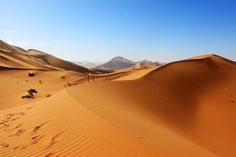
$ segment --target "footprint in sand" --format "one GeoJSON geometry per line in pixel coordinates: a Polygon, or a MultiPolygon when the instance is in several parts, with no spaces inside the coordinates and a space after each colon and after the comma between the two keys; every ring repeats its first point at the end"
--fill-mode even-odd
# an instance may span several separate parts
{"type": "Polygon", "coordinates": [[[14,121],[20,118],[21,117],[17,117],[15,118],[14,118],[10,121],[14,121]]]}
{"type": "Polygon", "coordinates": [[[13,113],[15,114],[11,113],[7,114],[5,119],[4,120],[3,119],[1,123],[0,121],[0,124],[3,124],[11,120],[12,121],[14,121],[20,118],[22,118],[20,117],[26,114],[25,112],[21,112],[19,113],[13,113]],[[18,117],[14,117],[17,115],[18,115],[18,117]]]}
{"type": "Polygon", "coordinates": [[[50,153],[46,155],[44,156],[46,157],[54,157],[54,153],[50,153]]]}
{"type": "Polygon", "coordinates": [[[10,125],[11,124],[8,123],[4,124],[4,127],[10,127],[10,125]]]}
{"type": "Polygon", "coordinates": [[[22,116],[27,114],[25,112],[22,112],[18,113],[22,116]]]}
{"type": "Polygon", "coordinates": [[[18,136],[19,136],[23,134],[25,131],[24,129],[21,129],[19,130],[13,135],[18,136]]]}
{"type": "Polygon", "coordinates": [[[13,150],[19,149],[20,147],[21,146],[17,146],[13,147],[13,150]]]}
{"type": "Polygon", "coordinates": [[[17,132],[15,134],[9,135],[9,137],[18,136],[22,135],[25,131],[25,129],[19,129],[21,130],[17,130],[17,132]]]}
{"type": "Polygon", "coordinates": [[[5,143],[2,143],[1,146],[6,148],[9,147],[9,144],[5,143]]]}
{"type": "Polygon", "coordinates": [[[32,107],[30,106],[25,109],[28,110],[32,109],[32,107]]]}
{"type": "Polygon", "coordinates": [[[0,124],[4,124],[8,122],[10,120],[2,120],[0,123],[0,124]]]}
{"type": "Polygon", "coordinates": [[[52,94],[47,94],[46,96],[47,98],[52,96],[50,95],[52,94]]]}
{"type": "Polygon", "coordinates": [[[51,148],[58,140],[58,139],[64,131],[62,131],[58,133],[52,137],[47,147],[45,148],[51,148]]]}
{"type": "Polygon", "coordinates": [[[41,139],[45,136],[43,135],[38,135],[31,138],[32,141],[20,147],[21,146],[17,146],[15,149],[21,148],[19,149],[24,149],[28,148],[28,147],[38,143],[40,139],[41,139]]]}
{"type": "MultiPolygon", "coordinates": [[[[5,129],[4,131],[12,131],[16,130],[16,129],[21,127],[23,124],[24,123],[21,123],[17,125],[13,128],[9,129],[5,129]]],[[[11,135],[8,137],[12,137],[14,135],[11,135]]]]}
{"type": "Polygon", "coordinates": [[[25,145],[21,147],[21,149],[25,149],[29,146],[25,145]]]}
{"type": "Polygon", "coordinates": [[[47,123],[48,122],[45,122],[37,126],[33,129],[33,134],[37,133],[39,129],[47,123]]]}
{"type": "Polygon", "coordinates": [[[41,139],[45,136],[43,135],[39,135],[35,136],[31,138],[32,140],[32,144],[37,144],[39,141],[41,139]]]}
{"type": "Polygon", "coordinates": [[[11,117],[15,115],[16,114],[10,113],[9,112],[6,116],[8,117],[9,115],[11,117]]]}
{"type": "Polygon", "coordinates": [[[24,123],[19,123],[21,124],[16,125],[15,129],[16,129],[22,126],[23,124],[24,123]]]}

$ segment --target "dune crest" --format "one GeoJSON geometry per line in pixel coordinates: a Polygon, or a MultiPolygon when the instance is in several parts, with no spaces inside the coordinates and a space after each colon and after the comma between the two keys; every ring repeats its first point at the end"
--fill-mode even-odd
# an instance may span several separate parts
{"type": "Polygon", "coordinates": [[[1,63],[0,65],[3,69],[4,67],[14,69],[29,69],[50,70],[61,70],[74,71],[84,73],[92,72],[86,68],[78,65],[58,58],[43,52],[36,50],[31,49],[27,51],[23,49],[6,43],[7,42],[0,41],[0,59],[1,63]]]}
{"type": "MultiPolygon", "coordinates": [[[[79,85],[68,89],[69,94],[75,99],[86,106],[118,127],[124,129],[132,136],[138,136],[148,140],[141,140],[146,144],[156,148],[158,150],[165,148],[163,144],[169,135],[164,135],[163,143],[159,143],[160,135],[152,133],[154,131],[159,132],[156,126],[167,128],[171,131],[176,133],[185,139],[189,140],[198,145],[203,149],[207,150],[220,156],[234,157],[236,153],[233,146],[236,139],[235,134],[231,131],[235,130],[236,126],[234,122],[235,116],[234,112],[236,111],[235,102],[236,85],[234,81],[236,77],[236,67],[235,62],[229,61],[221,57],[214,55],[201,58],[179,61],[162,66],[152,71],[138,80],[131,81],[102,82],[91,85],[79,85]],[[156,121],[150,125],[148,130],[145,124],[150,123],[156,121]],[[140,119],[146,119],[145,122],[139,123],[140,119]],[[137,119],[132,118],[139,112],[137,119]],[[150,140],[155,138],[156,142],[150,140]],[[125,110],[128,113],[124,114],[125,110]]],[[[187,155],[194,154],[198,156],[209,156],[196,149],[194,153],[192,152],[187,155]]],[[[186,148],[186,146],[179,143],[175,146],[179,150],[186,148]]],[[[175,156],[182,156],[184,155],[176,151],[175,156]]],[[[170,140],[170,143],[178,143],[170,140]]]]}
{"type": "Polygon", "coordinates": [[[89,156],[104,157],[219,157],[235,157],[236,126],[235,122],[236,102],[236,63],[220,56],[213,54],[195,57],[158,66],[154,63],[146,61],[141,62],[133,67],[128,67],[109,73],[93,71],[66,61],[62,60],[43,52],[35,50],[25,50],[0,41],[0,71],[1,75],[0,80],[1,87],[0,96],[0,156],[9,157],[18,156],[53,157],[60,156],[73,157],[78,156],[85,157],[89,156]]]}

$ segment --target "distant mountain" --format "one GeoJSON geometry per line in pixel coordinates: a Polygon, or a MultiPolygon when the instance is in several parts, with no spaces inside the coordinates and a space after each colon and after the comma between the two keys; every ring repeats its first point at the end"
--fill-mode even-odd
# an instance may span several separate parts
{"type": "Polygon", "coordinates": [[[97,66],[99,64],[88,61],[79,61],[77,62],[73,62],[73,63],[83,66],[87,68],[92,68],[97,66]]]}
{"type": "Polygon", "coordinates": [[[58,58],[47,53],[36,50],[31,49],[29,50],[25,50],[21,48],[11,45],[1,40],[0,41],[0,67],[3,68],[7,68],[28,69],[35,69],[50,70],[54,69],[55,70],[66,70],[80,72],[82,73],[86,73],[91,72],[86,68],[78,65],[58,58]]]}
{"type": "Polygon", "coordinates": [[[157,61],[153,63],[157,66],[164,65],[166,63],[161,63],[157,61]]]}
{"type": "Polygon", "coordinates": [[[119,57],[115,57],[113,58],[109,61],[103,64],[96,67],[94,68],[96,69],[103,70],[112,71],[121,69],[125,68],[129,68],[135,65],[135,62],[129,60],[123,57],[117,56],[119,57]]]}

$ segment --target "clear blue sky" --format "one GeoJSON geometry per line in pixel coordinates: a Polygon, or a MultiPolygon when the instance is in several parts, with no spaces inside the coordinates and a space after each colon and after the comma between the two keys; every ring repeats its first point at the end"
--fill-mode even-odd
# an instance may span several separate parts
{"type": "Polygon", "coordinates": [[[231,59],[236,59],[236,0],[0,0],[0,39],[27,49],[32,48],[42,50],[68,60],[75,61],[85,60],[94,61],[105,61],[115,56],[123,56],[133,60],[148,59],[160,61],[168,61],[181,59],[203,54],[211,53],[215,53],[231,59]]]}

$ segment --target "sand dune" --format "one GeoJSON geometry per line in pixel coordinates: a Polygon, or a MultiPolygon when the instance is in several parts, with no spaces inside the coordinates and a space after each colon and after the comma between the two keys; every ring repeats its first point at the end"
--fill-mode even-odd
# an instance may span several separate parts
{"type": "Polygon", "coordinates": [[[0,149],[0,156],[15,156],[16,154],[19,156],[51,156],[67,156],[71,157],[76,156],[134,156],[158,156],[153,150],[138,142],[134,139],[128,136],[122,131],[116,128],[90,111],[88,109],[72,99],[64,90],[56,95],[46,100],[19,107],[9,110],[5,110],[1,112],[1,120],[6,121],[7,126],[1,125],[1,135],[0,139],[2,146],[0,149]]]}
{"type": "Polygon", "coordinates": [[[3,67],[14,69],[34,69],[49,70],[54,69],[56,68],[46,65],[40,64],[40,63],[36,61],[30,55],[29,56],[27,51],[21,48],[11,45],[8,44],[0,40],[0,65],[3,69],[3,67]]]}
{"type": "Polygon", "coordinates": [[[74,83],[74,81],[84,78],[84,75],[82,75],[78,73],[62,71],[53,70],[49,71],[35,70],[19,70],[15,69],[13,70],[9,70],[3,69],[5,70],[0,71],[1,77],[0,76],[1,88],[5,90],[0,90],[0,103],[1,101],[0,109],[4,109],[25,104],[35,102],[33,101],[38,101],[45,98],[47,94],[53,95],[59,91],[66,88],[74,83]],[[34,99],[28,99],[24,100],[20,97],[23,96],[27,94],[27,90],[29,90],[30,89],[35,89],[39,92],[36,94],[34,99]],[[35,75],[34,77],[30,77],[29,78],[28,73],[34,73],[35,75]]]}
{"type": "Polygon", "coordinates": [[[60,59],[56,57],[40,51],[31,49],[27,51],[21,48],[14,46],[2,41],[0,41],[0,66],[3,67],[18,69],[31,69],[52,70],[61,70],[74,71],[84,73],[92,72],[86,68],[70,62],[60,59]]]}
{"type": "Polygon", "coordinates": [[[79,85],[68,89],[68,93],[75,99],[114,125],[124,130],[133,137],[143,137],[139,140],[152,147],[164,156],[209,156],[210,152],[217,156],[232,157],[236,155],[234,148],[234,142],[236,139],[234,132],[236,126],[234,122],[235,116],[235,97],[236,89],[235,87],[236,67],[235,63],[214,55],[198,59],[188,60],[171,63],[161,67],[155,70],[138,80],[132,81],[103,82],[90,85],[79,85]],[[161,128],[167,128],[172,132],[176,133],[182,137],[177,140],[177,136],[173,136],[170,141],[167,140],[171,134],[167,132],[159,134],[161,128]],[[184,140],[195,143],[191,145],[184,140]],[[174,150],[170,151],[169,145],[174,150]],[[187,148],[187,144],[191,149],[187,148]]]}
{"type": "Polygon", "coordinates": [[[151,61],[145,60],[138,62],[131,68],[136,69],[147,69],[154,68],[158,66],[160,66],[160,64],[159,63],[155,63],[151,61]]]}
{"type": "Polygon", "coordinates": [[[123,72],[127,75],[118,78],[113,81],[129,80],[133,80],[138,79],[144,76],[155,69],[159,67],[154,66],[156,67],[143,68],[145,69],[141,68],[136,69],[130,68],[132,69],[126,69],[118,72],[123,72]]]}
{"type": "Polygon", "coordinates": [[[30,55],[33,57],[39,62],[45,65],[49,65],[54,67],[57,68],[64,70],[70,71],[74,71],[84,73],[92,72],[86,68],[76,64],[72,63],[68,61],[63,60],[56,57],[40,51],[31,49],[29,51],[28,49],[30,55]]]}
{"type": "Polygon", "coordinates": [[[4,50],[0,50],[0,65],[2,68],[5,67],[9,69],[9,68],[14,69],[40,69],[45,70],[54,69],[49,67],[41,65],[37,63],[32,59],[27,57],[23,54],[19,53],[18,52],[16,56],[14,53],[14,52],[4,50]]]}
{"type": "Polygon", "coordinates": [[[234,148],[236,139],[235,131],[236,127],[235,121],[236,103],[236,63],[216,55],[207,55],[170,63],[159,67],[135,69],[131,68],[120,70],[107,74],[88,74],[85,69],[69,64],[63,65],[64,61],[56,59],[42,52],[33,50],[27,51],[1,42],[2,46],[1,53],[1,71],[0,84],[2,89],[0,93],[0,156],[9,157],[21,156],[40,157],[85,157],[89,156],[94,157],[188,157],[236,157],[236,152],[234,148]],[[29,89],[34,89],[38,92],[33,94],[33,98],[22,99],[29,89]],[[25,52],[30,57],[24,59],[25,52]]]}

